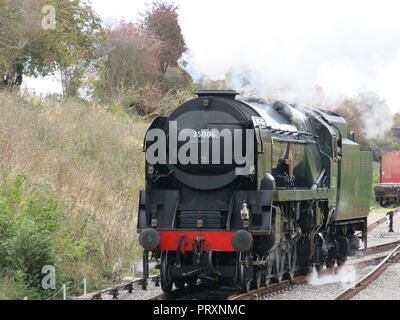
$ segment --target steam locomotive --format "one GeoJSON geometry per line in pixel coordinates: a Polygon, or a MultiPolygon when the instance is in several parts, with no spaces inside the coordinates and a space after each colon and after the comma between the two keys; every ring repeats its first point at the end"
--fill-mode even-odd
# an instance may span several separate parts
{"type": "Polygon", "coordinates": [[[367,247],[367,223],[372,185],[372,154],[360,150],[344,119],[334,112],[303,107],[279,101],[272,102],[257,98],[235,98],[239,94],[234,91],[203,90],[198,92],[198,97],[181,105],[168,117],[157,117],[149,127],[144,141],[146,188],[140,192],[138,219],[139,242],[143,248],[143,275],[147,278],[149,261],[155,261],[160,271],[162,291],[169,292],[175,287],[194,286],[199,279],[203,282],[228,284],[244,292],[306,272],[312,265],[319,269],[344,264],[348,256],[358,250],[361,239],[367,247]],[[361,230],[360,237],[355,234],[361,230]]]}

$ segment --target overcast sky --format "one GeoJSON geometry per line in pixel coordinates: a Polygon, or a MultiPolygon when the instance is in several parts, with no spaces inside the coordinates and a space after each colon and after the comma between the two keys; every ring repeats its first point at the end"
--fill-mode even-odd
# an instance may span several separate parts
{"type": "MultiPolygon", "coordinates": [[[[312,95],[317,85],[322,87],[326,96],[352,95],[363,89],[373,90],[386,99],[392,111],[400,111],[400,18],[400,5],[395,1],[360,1],[354,0],[316,1],[223,0],[175,0],[180,7],[180,23],[188,47],[191,51],[184,57],[189,63],[189,69],[194,77],[202,74],[214,79],[223,79],[227,71],[231,71],[240,76],[240,70],[247,69],[253,72],[251,87],[263,95],[278,92],[290,99],[312,95]]],[[[145,11],[145,0],[91,0],[94,10],[106,21],[135,21],[139,18],[138,11],[145,11]]],[[[54,82],[39,81],[35,83],[28,82],[26,86],[57,90],[54,82]]]]}

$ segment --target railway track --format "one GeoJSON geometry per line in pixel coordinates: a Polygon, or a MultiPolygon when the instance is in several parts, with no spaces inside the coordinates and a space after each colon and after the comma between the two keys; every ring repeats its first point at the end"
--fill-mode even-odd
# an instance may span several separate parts
{"type": "MultiPolygon", "coordinates": [[[[271,295],[284,291],[294,289],[300,285],[306,284],[309,275],[303,275],[294,278],[293,280],[286,280],[279,283],[275,283],[243,294],[238,293],[227,287],[211,288],[201,284],[191,288],[187,287],[182,290],[177,290],[169,294],[163,293],[152,298],[149,300],[200,300],[204,299],[221,300],[259,300],[264,299],[271,295]]],[[[362,258],[348,262],[345,266],[352,266],[356,268],[364,268],[369,266],[378,264],[386,258],[386,255],[367,257],[370,255],[375,255],[382,252],[387,251],[395,247],[400,245],[400,241],[393,242],[369,248],[362,251],[362,258]]],[[[342,267],[337,265],[336,267],[318,272],[318,276],[321,276],[331,274],[336,274],[342,267]]]]}
{"type": "Polygon", "coordinates": [[[307,282],[307,275],[303,275],[305,276],[300,276],[296,277],[292,280],[287,280],[277,283],[272,284],[246,293],[229,296],[227,300],[261,300],[275,293],[293,289],[298,285],[301,285],[307,282]]]}
{"type": "MultiPolygon", "coordinates": [[[[210,287],[204,284],[199,284],[194,287],[186,287],[182,290],[177,290],[169,294],[164,293],[150,298],[149,300],[223,300],[255,300],[264,299],[270,295],[287,290],[295,289],[296,286],[307,283],[307,276],[299,276],[291,280],[286,280],[282,282],[273,284],[241,295],[231,288],[222,286],[215,288],[210,287]]],[[[118,299],[119,293],[125,292],[132,293],[135,285],[143,286],[143,279],[139,278],[134,280],[124,282],[109,288],[90,293],[83,296],[72,298],[75,300],[102,300],[106,294],[114,299],[118,299]]],[[[391,249],[400,245],[400,241],[393,242],[369,248],[366,250],[361,250],[363,258],[358,259],[347,263],[346,266],[353,266],[358,268],[362,268],[378,264],[386,258],[386,255],[369,258],[364,258],[370,255],[374,255],[391,249]]],[[[337,273],[340,267],[336,267],[331,269],[327,269],[319,272],[320,275],[337,273]]],[[[158,286],[159,279],[158,276],[152,276],[149,282],[153,282],[155,286],[158,286]]]]}
{"type": "MultiPolygon", "coordinates": [[[[386,222],[386,217],[384,217],[368,225],[367,230],[368,232],[372,230],[378,226],[386,222]]],[[[395,208],[397,209],[393,210],[394,215],[398,214],[400,212],[400,208],[395,208]]]]}
{"type": "Polygon", "coordinates": [[[399,245],[400,245],[400,240],[399,240],[397,241],[396,241],[388,243],[375,246],[360,250],[359,253],[360,254],[364,256],[372,255],[375,254],[387,251],[393,249],[399,245]]]}
{"type": "MultiPolygon", "coordinates": [[[[240,294],[236,291],[229,287],[220,286],[216,288],[210,287],[201,283],[193,287],[186,287],[181,290],[176,290],[169,294],[164,293],[150,298],[149,300],[184,300],[191,299],[200,300],[204,299],[221,300],[248,300],[263,299],[273,294],[287,290],[291,290],[298,286],[306,283],[308,275],[295,277],[293,280],[286,280],[279,283],[275,283],[270,285],[244,294],[240,294]]],[[[358,252],[363,258],[347,262],[346,265],[351,265],[355,267],[362,268],[379,263],[385,259],[386,255],[379,256],[371,258],[364,258],[369,256],[378,254],[393,249],[400,245],[400,240],[393,242],[362,249],[358,252]]],[[[144,288],[144,281],[140,278],[127,281],[109,288],[90,293],[83,296],[72,298],[75,300],[101,300],[106,295],[112,296],[113,299],[117,299],[121,292],[125,292],[132,293],[136,284],[144,288]]],[[[368,232],[387,221],[385,217],[371,223],[368,227],[368,232]]],[[[318,273],[320,275],[337,273],[340,267],[335,267],[323,270],[318,273]]],[[[148,282],[153,282],[155,286],[159,286],[159,276],[152,276],[148,282]]],[[[400,207],[393,211],[396,214],[400,212],[400,207]]]]}
{"type": "Polygon", "coordinates": [[[148,282],[154,282],[155,286],[159,286],[159,276],[157,275],[155,276],[151,276],[148,281],[144,282],[143,278],[138,278],[131,280],[126,281],[122,283],[115,285],[109,288],[93,292],[82,296],[76,297],[72,297],[73,300],[102,300],[105,295],[110,295],[113,299],[117,299],[121,292],[127,291],[128,293],[132,293],[135,285],[140,285],[144,291],[147,284],[148,286],[148,282]]]}
{"type": "Polygon", "coordinates": [[[163,293],[154,297],[153,297],[148,300],[226,300],[233,295],[238,294],[238,291],[229,286],[225,286],[221,285],[216,287],[211,287],[206,284],[200,283],[193,287],[186,287],[180,290],[176,290],[169,294],[163,293]]]}
{"type": "MultiPolygon", "coordinates": [[[[306,284],[307,282],[308,275],[299,276],[291,280],[287,280],[254,290],[247,293],[241,294],[236,293],[226,297],[227,300],[255,300],[264,299],[271,295],[281,292],[294,289],[300,285],[306,284]]],[[[365,249],[361,249],[357,254],[361,258],[346,262],[346,266],[352,266],[356,268],[363,268],[378,264],[386,258],[386,255],[375,255],[391,250],[400,245],[400,240],[371,247],[365,249]]],[[[197,299],[201,300],[205,290],[208,294],[210,291],[205,287],[200,286],[189,289],[185,288],[186,291],[177,291],[170,294],[161,294],[155,297],[151,298],[151,300],[162,300],[197,299]],[[196,290],[198,290],[199,295],[196,294],[196,290]]],[[[323,270],[318,273],[319,276],[336,273],[342,268],[337,266],[333,268],[323,270]]],[[[382,224],[386,222],[386,216],[372,223],[368,227],[368,231],[370,231],[382,224]]],[[[212,295],[206,294],[204,299],[213,299],[212,295]]],[[[400,207],[393,212],[397,213],[400,212],[400,207]]],[[[221,299],[222,294],[217,299],[221,299]]]]}
{"type": "MultiPolygon", "coordinates": [[[[371,231],[375,228],[384,223],[387,221],[386,217],[383,217],[372,223],[367,226],[367,232],[371,231]]],[[[399,207],[394,210],[393,209],[393,214],[395,215],[399,213],[400,213],[400,207],[399,207]]],[[[358,236],[362,233],[360,232],[358,232],[354,234],[357,236],[358,236]]],[[[379,208],[379,206],[371,208],[371,210],[377,208],[379,208]]]]}
{"type": "MultiPolygon", "coordinates": [[[[308,275],[295,277],[293,280],[287,280],[254,290],[244,294],[240,294],[232,288],[221,286],[214,288],[201,283],[193,287],[186,287],[181,290],[176,290],[169,294],[164,293],[150,298],[149,300],[201,300],[205,299],[212,300],[256,300],[263,299],[272,294],[283,291],[294,289],[295,287],[306,283],[308,275]]],[[[386,255],[369,258],[364,258],[366,257],[390,250],[400,245],[400,241],[393,242],[368,248],[360,251],[362,258],[348,262],[346,265],[362,268],[378,264],[386,258],[386,255]]],[[[90,293],[82,296],[72,298],[75,300],[102,300],[105,295],[112,296],[113,299],[117,299],[120,293],[126,291],[131,294],[134,289],[134,285],[138,285],[143,287],[143,278],[127,281],[109,288],[90,293]]],[[[320,275],[335,274],[341,267],[335,267],[323,270],[318,273],[320,275]]],[[[159,286],[159,276],[151,276],[148,282],[153,282],[155,286],[159,286]]]]}
{"type": "Polygon", "coordinates": [[[373,270],[359,281],[352,287],[345,290],[336,297],[335,300],[349,300],[356,295],[366,288],[382,274],[383,274],[390,264],[400,262],[400,244],[395,249],[388,254],[373,270]]]}
{"type": "MultiPolygon", "coordinates": [[[[247,293],[237,295],[233,295],[228,298],[230,300],[257,300],[264,299],[273,294],[289,290],[295,289],[296,286],[306,284],[309,275],[297,276],[292,280],[286,280],[279,283],[275,283],[265,287],[251,291],[247,293]]],[[[388,255],[383,255],[371,257],[367,257],[369,256],[384,252],[400,246],[400,241],[396,241],[368,248],[360,251],[362,254],[362,258],[347,262],[345,266],[351,266],[357,268],[363,268],[381,263],[388,255]]],[[[331,274],[336,274],[343,266],[337,266],[333,268],[323,270],[317,273],[320,276],[331,274]]]]}

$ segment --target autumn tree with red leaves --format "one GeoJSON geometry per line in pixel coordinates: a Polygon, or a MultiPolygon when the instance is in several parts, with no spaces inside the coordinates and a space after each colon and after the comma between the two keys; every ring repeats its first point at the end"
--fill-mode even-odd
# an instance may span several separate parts
{"type": "Polygon", "coordinates": [[[152,3],[144,14],[142,14],[143,19],[140,24],[141,28],[154,34],[162,43],[162,47],[159,59],[159,70],[164,76],[169,67],[175,67],[178,65],[178,61],[186,49],[186,45],[178,21],[178,6],[172,3],[167,3],[163,1],[157,1],[152,3]]]}

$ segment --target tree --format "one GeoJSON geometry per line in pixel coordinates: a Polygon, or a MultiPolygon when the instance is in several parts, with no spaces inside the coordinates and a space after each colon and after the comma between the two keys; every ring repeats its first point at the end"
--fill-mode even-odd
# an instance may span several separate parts
{"type": "Polygon", "coordinates": [[[3,87],[17,86],[21,84],[23,75],[34,76],[44,76],[60,71],[64,94],[68,96],[75,96],[81,84],[83,75],[86,71],[96,60],[98,56],[96,48],[102,40],[103,33],[100,20],[86,2],[82,0],[1,0],[0,5],[0,41],[3,45],[0,49],[0,71],[3,87]],[[50,5],[55,8],[56,18],[55,28],[45,30],[41,24],[44,17],[42,10],[45,5],[50,5]]]}
{"type": "Polygon", "coordinates": [[[346,119],[350,131],[352,131],[355,133],[356,141],[360,144],[365,148],[367,145],[364,124],[362,120],[362,111],[358,106],[356,99],[352,98],[345,98],[336,111],[339,115],[346,119]]]}
{"type": "Polygon", "coordinates": [[[394,127],[396,128],[400,128],[400,113],[396,113],[394,116],[394,127]]]}
{"type": "Polygon", "coordinates": [[[162,43],[162,49],[159,56],[159,70],[164,76],[169,67],[173,67],[178,66],[178,61],[186,49],[186,45],[178,21],[178,6],[162,1],[156,1],[158,2],[153,2],[144,14],[142,14],[143,19],[140,24],[143,29],[154,34],[162,43]]]}
{"type": "Polygon", "coordinates": [[[82,83],[82,79],[89,67],[93,67],[96,61],[99,57],[98,46],[104,39],[104,33],[100,19],[86,2],[81,0],[72,0],[68,1],[62,0],[50,0],[46,3],[55,7],[57,20],[56,28],[45,33],[45,42],[48,46],[48,58],[53,61],[56,68],[60,73],[64,96],[76,96],[82,83]]]}
{"type": "Polygon", "coordinates": [[[144,30],[139,29],[132,24],[121,23],[117,28],[106,30],[106,40],[101,47],[102,63],[100,73],[100,80],[97,82],[96,95],[103,100],[115,99],[121,101],[129,89],[136,89],[148,85],[152,85],[157,82],[160,74],[158,70],[158,60],[161,50],[161,46],[160,42],[156,37],[144,30]]]}
{"type": "Polygon", "coordinates": [[[393,119],[386,101],[373,92],[360,92],[357,96],[344,99],[336,111],[347,120],[350,130],[355,132],[356,141],[360,144],[362,149],[373,151],[376,161],[381,154],[398,149],[399,147],[399,142],[390,131],[393,126],[393,119]]]}
{"type": "Polygon", "coordinates": [[[35,43],[42,36],[41,19],[41,9],[44,3],[44,0],[2,0],[0,3],[0,44],[0,88],[6,88],[19,87],[23,79],[23,74],[34,74],[36,69],[44,68],[45,61],[42,58],[41,51],[35,43]]]}

